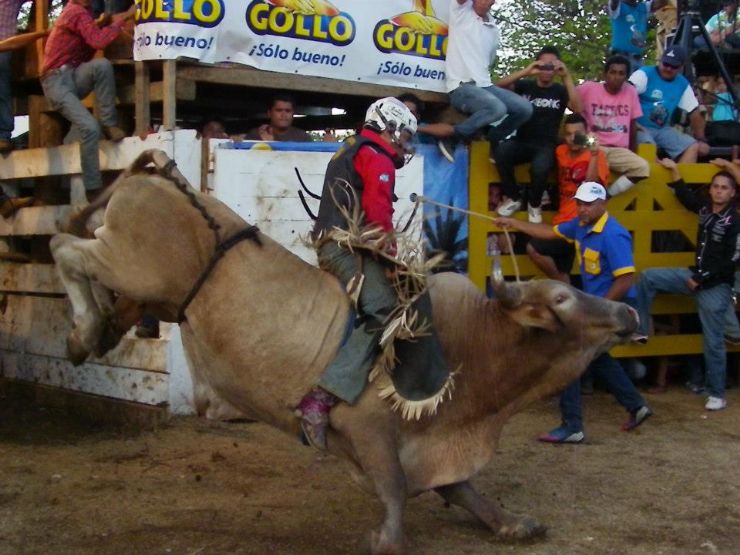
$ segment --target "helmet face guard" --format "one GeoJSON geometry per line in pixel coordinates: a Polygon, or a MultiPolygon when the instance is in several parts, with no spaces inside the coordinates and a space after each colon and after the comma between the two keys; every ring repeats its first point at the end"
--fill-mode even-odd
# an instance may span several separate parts
{"type": "Polygon", "coordinates": [[[415,149],[411,142],[417,129],[417,122],[415,117],[404,103],[393,97],[388,97],[374,102],[367,110],[365,121],[365,125],[379,132],[387,131],[390,135],[392,143],[400,152],[403,158],[404,164],[408,164],[413,156],[415,149]]]}

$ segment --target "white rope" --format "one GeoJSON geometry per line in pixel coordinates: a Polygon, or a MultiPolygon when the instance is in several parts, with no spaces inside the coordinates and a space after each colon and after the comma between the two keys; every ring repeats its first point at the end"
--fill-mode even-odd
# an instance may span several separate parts
{"type": "MultiPolygon", "coordinates": [[[[490,216],[486,214],[481,213],[442,203],[414,193],[411,193],[410,200],[416,204],[423,202],[424,203],[440,207],[446,208],[450,210],[464,213],[470,216],[485,220],[494,222],[496,218],[490,216]]],[[[520,274],[509,232],[506,228],[502,228],[504,232],[507,244],[512,261],[516,280],[518,283],[520,280],[520,274]]]]}

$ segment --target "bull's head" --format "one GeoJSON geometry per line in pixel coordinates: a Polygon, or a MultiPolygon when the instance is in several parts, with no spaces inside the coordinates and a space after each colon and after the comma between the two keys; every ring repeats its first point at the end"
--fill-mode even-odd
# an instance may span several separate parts
{"type": "Polygon", "coordinates": [[[636,311],[624,303],[616,302],[586,294],[565,283],[553,280],[535,280],[522,283],[506,283],[499,266],[494,259],[494,266],[491,274],[493,290],[501,308],[515,321],[523,327],[543,329],[563,337],[576,337],[582,342],[587,342],[598,347],[603,351],[618,343],[625,342],[637,330],[638,320],[636,311]]]}

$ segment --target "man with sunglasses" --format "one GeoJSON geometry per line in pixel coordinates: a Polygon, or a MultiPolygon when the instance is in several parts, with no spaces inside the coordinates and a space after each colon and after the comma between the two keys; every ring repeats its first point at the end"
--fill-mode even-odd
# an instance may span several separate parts
{"type": "MultiPolygon", "coordinates": [[[[636,305],[636,290],[633,284],[635,271],[632,253],[632,243],[630,234],[619,222],[607,213],[606,189],[599,183],[587,181],[579,186],[574,196],[577,207],[577,217],[552,227],[545,224],[535,224],[511,218],[499,217],[493,222],[499,226],[512,228],[543,240],[563,239],[575,243],[580,252],[580,268],[584,292],[590,294],[636,305]]],[[[632,431],[653,414],[620,364],[607,353],[602,353],[590,363],[588,370],[605,383],[608,389],[629,413],[629,418],[622,426],[622,431],[632,431]]],[[[584,439],[580,379],[576,379],[564,390],[560,397],[561,425],[539,437],[540,441],[551,443],[581,443],[584,439]]]]}
{"type": "Polygon", "coordinates": [[[687,55],[684,49],[676,44],[666,49],[658,66],[645,67],[634,72],[629,79],[635,87],[638,94],[643,115],[639,118],[638,143],[654,144],[666,151],[669,157],[679,163],[695,163],[700,155],[708,154],[709,146],[705,141],[705,121],[698,109],[699,103],[689,82],[681,73],[684,64],[687,60],[687,55]],[[688,112],[693,136],[678,131],[671,126],[672,115],[678,107],[688,112]]]}

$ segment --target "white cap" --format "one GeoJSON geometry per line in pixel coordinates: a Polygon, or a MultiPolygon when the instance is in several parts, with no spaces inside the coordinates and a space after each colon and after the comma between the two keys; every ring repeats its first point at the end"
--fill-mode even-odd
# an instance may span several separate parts
{"type": "Polygon", "coordinates": [[[578,188],[573,198],[589,203],[598,200],[606,200],[607,196],[605,188],[600,184],[596,182],[583,182],[578,188]]]}

